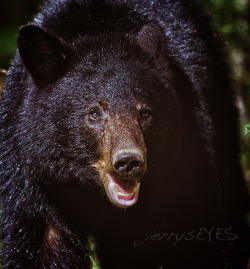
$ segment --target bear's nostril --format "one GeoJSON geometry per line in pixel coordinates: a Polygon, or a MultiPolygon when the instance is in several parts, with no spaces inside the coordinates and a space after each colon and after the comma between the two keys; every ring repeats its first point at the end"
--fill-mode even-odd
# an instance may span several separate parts
{"type": "Polygon", "coordinates": [[[140,155],[133,153],[126,153],[126,152],[119,155],[118,155],[113,164],[114,169],[119,173],[126,174],[137,172],[137,173],[141,172],[141,171],[143,167],[144,161],[140,156],[140,155]]]}
{"type": "Polygon", "coordinates": [[[140,162],[136,161],[133,161],[128,165],[127,166],[126,172],[127,170],[128,172],[134,169],[134,168],[138,168],[142,167],[142,164],[140,162]]]}
{"type": "Polygon", "coordinates": [[[120,169],[124,169],[126,165],[126,162],[122,161],[120,161],[116,163],[115,168],[115,169],[120,170],[120,169]]]}

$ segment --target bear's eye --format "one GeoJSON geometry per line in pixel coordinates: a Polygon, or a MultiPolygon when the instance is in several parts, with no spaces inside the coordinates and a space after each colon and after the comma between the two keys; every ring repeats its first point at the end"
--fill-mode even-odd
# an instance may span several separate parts
{"type": "Polygon", "coordinates": [[[85,117],[85,121],[88,126],[91,127],[98,128],[102,125],[105,120],[105,113],[102,108],[103,107],[96,106],[92,106],[94,107],[89,108],[85,117]]]}
{"type": "Polygon", "coordinates": [[[99,123],[101,119],[102,121],[103,117],[103,113],[102,108],[98,107],[99,106],[95,106],[91,108],[88,113],[88,120],[93,123],[96,122],[94,123],[99,123]]]}
{"type": "Polygon", "coordinates": [[[91,111],[93,112],[89,112],[91,113],[89,114],[91,119],[93,120],[97,120],[101,117],[100,113],[96,111],[91,111]]]}

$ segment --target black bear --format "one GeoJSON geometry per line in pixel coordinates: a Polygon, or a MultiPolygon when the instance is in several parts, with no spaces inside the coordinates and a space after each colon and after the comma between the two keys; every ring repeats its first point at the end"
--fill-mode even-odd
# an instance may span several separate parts
{"type": "Polygon", "coordinates": [[[47,0],[32,23],[20,28],[17,53],[9,70],[0,107],[1,133],[0,159],[3,255],[3,268],[92,268],[94,258],[103,269],[144,268],[204,268],[225,268],[234,263],[240,268],[246,266],[249,240],[247,226],[243,223],[249,204],[248,198],[239,162],[237,123],[237,110],[221,42],[210,26],[209,20],[196,2],[183,0],[47,0]]]}

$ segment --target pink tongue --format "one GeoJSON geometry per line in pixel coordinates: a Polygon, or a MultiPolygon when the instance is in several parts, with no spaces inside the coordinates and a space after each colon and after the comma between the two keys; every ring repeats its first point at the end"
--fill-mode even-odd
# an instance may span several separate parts
{"type": "MultiPolygon", "coordinates": [[[[128,194],[132,193],[134,188],[136,185],[136,180],[134,180],[128,183],[125,183],[122,185],[118,183],[115,180],[114,183],[119,192],[126,194],[128,194]]],[[[128,197],[130,197],[129,195],[128,197]]]]}

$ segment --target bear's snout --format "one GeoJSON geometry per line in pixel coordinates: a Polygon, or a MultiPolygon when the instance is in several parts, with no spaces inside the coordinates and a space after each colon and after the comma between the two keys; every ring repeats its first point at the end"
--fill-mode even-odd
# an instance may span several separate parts
{"type": "Polygon", "coordinates": [[[120,150],[118,154],[115,154],[115,156],[112,160],[112,164],[114,171],[122,177],[131,178],[135,178],[142,175],[145,171],[145,160],[141,153],[139,152],[132,152],[124,150],[120,150]]]}

